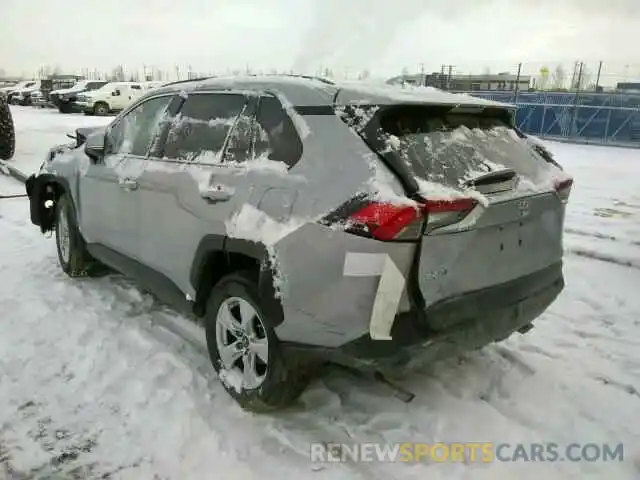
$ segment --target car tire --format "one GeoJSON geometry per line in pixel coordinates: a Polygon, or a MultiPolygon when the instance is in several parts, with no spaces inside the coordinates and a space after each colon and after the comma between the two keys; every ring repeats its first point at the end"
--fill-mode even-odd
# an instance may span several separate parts
{"type": "Polygon", "coordinates": [[[67,194],[63,194],[56,202],[55,235],[59,263],[63,271],[71,277],[99,276],[106,273],[107,269],[90,255],[86,248],[86,244],[79,231],[74,208],[71,199],[67,194]]]}
{"type": "Polygon", "coordinates": [[[108,115],[110,110],[108,104],[104,102],[99,102],[94,105],[94,114],[99,116],[103,116],[108,115]]]}
{"type": "Polygon", "coordinates": [[[281,345],[273,328],[282,313],[280,303],[274,298],[264,298],[260,295],[255,274],[249,271],[232,273],[221,279],[214,287],[207,305],[205,317],[205,327],[208,350],[213,365],[225,389],[238,403],[243,409],[258,413],[262,413],[281,409],[293,404],[307,386],[309,379],[302,367],[289,365],[283,355],[281,345]],[[235,332],[228,328],[228,321],[232,321],[235,332]],[[221,355],[221,349],[226,351],[224,361],[221,355]],[[241,311],[247,315],[241,319],[241,311]]]}

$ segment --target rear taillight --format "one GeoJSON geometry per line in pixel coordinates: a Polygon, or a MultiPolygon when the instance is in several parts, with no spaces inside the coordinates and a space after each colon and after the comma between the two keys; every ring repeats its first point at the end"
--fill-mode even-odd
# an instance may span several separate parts
{"type": "Polygon", "coordinates": [[[556,180],[554,183],[554,187],[559,197],[564,204],[568,201],[571,191],[573,183],[573,179],[567,178],[568,179],[556,180]]]}
{"type": "Polygon", "coordinates": [[[452,224],[461,220],[478,204],[475,200],[466,198],[448,200],[436,199],[426,199],[414,205],[399,205],[390,203],[370,201],[345,206],[325,219],[325,223],[333,224],[340,223],[344,225],[344,230],[353,234],[374,238],[381,241],[404,240],[417,240],[423,233],[423,228],[426,221],[428,230],[452,224]]]}
{"type": "Polygon", "coordinates": [[[453,224],[461,220],[477,205],[477,201],[471,198],[459,198],[457,199],[443,200],[429,199],[425,201],[424,209],[427,214],[427,226],[428,230],[453,224]]]}
{"type": "Polygon", "coordinates": [[[356,234],[370,236],[376,239],[386,241],[418,238],[422,230],[423,217],[420,206],[397,205],[386,203],[371,202],[351,214],[346,221],[345,231],[356,234]]]}

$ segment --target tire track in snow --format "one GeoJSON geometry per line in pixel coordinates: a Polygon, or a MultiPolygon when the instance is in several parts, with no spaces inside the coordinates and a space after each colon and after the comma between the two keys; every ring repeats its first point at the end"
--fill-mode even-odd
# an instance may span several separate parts
{"type": "MultiPolygon", "coordinates": [[[[75,281],[66,278],[56,265],[54,241],[44,239],[29,222],[25,205],[19,208],[0,203],[0,240],[11,255],[0,259],[0,272],[7,272],[0,295],[0,308],[13,314],[4,319],[0,348],[5,353],[0,359],[0,423],[8,424],[14,440],[11,449],[42,450],[27,433],[46,417],[78,438],[95,438],[96,446],[52,473],[92,467],[97,474],[131,466],[117,475],[148,479],[161,472],[166,478],[207,477],[213,464],[229,478],[356,478],[499,478],[539,478],[540,474],[555,478],[594,472],[628,479],[636,469],[630,465],[437,464],[401,465],[385,464],[309,465],[307,453],[311,442],[502,441],[574,441],[587,438],[639,440],[626,418],[640,415],[636,398],[593,378],[598,375],[632,386],[640,374],[620,368],[622,360],[637,358],[631,345],[620,344],[620,358],[598,359],[594,349],[575,330],[607,331],[600,315],[608,310],[625,336],[637,331],[632,315],[640,311],[637,300],[634,304],[629,285],[638,280],[637,271],[577,257],[567,259],[568,287],[551,311],[563,316],[544,315],[530,334],[511,338],[504,343],[402,374],[402,384],[419,395],[408,406],[394,399],[380,387],[347,374],[333,373],[314,383],[295,409],[266,417],[244,413],[226,396],[207,360],[182,341],[155,325],[170,312],[120,276],[75,281]],[[35,420],[26,420],[16,412],[19,405],[42,399],[35,420]],[[614,310],[615,301],[627,297],[631,300],[623,312],[614,310]],[[561,341],[575,343],[575,349],[559,347],[561,341]],[[553,359],[532,352],[536,349],[546,351],[553,359]],[[615,411],[603,411],[602,406],[616,404],[615,411]]],[[[61,455],[62,447],[55,442],[52,457],[61,455]]],[[[27,467],[44,467],[24,461],[27,467]]]]}

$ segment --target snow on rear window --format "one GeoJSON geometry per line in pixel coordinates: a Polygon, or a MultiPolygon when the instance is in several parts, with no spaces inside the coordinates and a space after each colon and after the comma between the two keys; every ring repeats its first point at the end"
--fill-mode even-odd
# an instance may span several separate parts
{"type": "Polygon", "coordinates": [[[547,163],[540,157],[500,118],[473,114],[448,113],[439,108],[434,109],[418,106],[394,109],[380,117],[380,129],[375,143],[382,153],[391,153],[404,163],[415,178],[437,183],[454,188],[462,188],[469,180],[493,171],[512,169],[521,176],[534,182],[543,170],[549,169],[547,163]]]}

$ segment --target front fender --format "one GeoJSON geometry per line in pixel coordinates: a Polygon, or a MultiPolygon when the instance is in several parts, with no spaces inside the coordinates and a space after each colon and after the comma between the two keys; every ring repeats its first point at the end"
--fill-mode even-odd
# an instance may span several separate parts
{"type": "Polygon", "coordinates": [[[30,219],[33,224],[40,227],[42,234],[53,230],[55,223],[55,203],[62,194],[70,191],[69,182],[64,178],[48,173],[36,175],[32,175],[28,177],[25,183],[26,192],[30,202],[30,219]]]}

